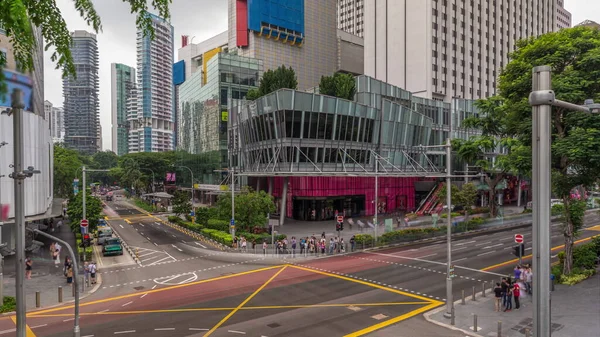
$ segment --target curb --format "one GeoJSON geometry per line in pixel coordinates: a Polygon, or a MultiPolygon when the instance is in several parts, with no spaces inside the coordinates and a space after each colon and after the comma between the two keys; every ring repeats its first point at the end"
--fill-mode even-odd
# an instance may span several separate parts
{"type": "Polygon", "coordinates": [[[231,251],[232,248],[224,245],[210,238],[206,238],[205,236],[200,233],[195,232],[181,226],[162,219],[157,216],[151,214],[149,215],[166,225],[171,227],[189,236],[202,241],[206,243],[214,246],[222,251],[231,251]]]}
{"type": "MultiPolygon", "coordinates": [[[[65,301],[53,305],[40,307],[41,308],[34,308],[26,312],[26,314],[34,314],[35,312],[45,310],[62,306],[67,304],[74,303],[75,299],[70,299],[72,300],[65,301]]],[[[80,298],[79,296],[80,301],[92,295],[99,290],[102,284],[102,278],[100,273],[98,273],[97,278],[97,282],[93,288],[88,292],[83,295],[80,292],[80,298]]],[[[15,315],[16,314],[15,310],[10,312],[0,314],[3,317],[15,315]]]]}
{"type": "MultiPolygon", "coordinates": [[[[472,337],[485,337],[472,331],[459,328],[450,324],[445,323],[432,319],[431,316],[445,310],[446,308],[444,303],[444,306],[439,307],[423,314],[423,318],[430,323],[446,328],[451,330],[458,331],[472,337]]],[[[486,298],[488,293],[491,296],[493,292],[492,289],[486,289],[486,298]]],[[[454,301],[454,308],[458,304],[459,306],[462,299],[454,301]]],[[[476,299],[481,297],[481,293],[477,291],[476,295],[476,299]]]]}

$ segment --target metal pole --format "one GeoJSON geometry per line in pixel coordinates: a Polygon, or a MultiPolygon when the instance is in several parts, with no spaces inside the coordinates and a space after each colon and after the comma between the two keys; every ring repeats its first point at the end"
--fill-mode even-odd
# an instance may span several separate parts
{"type": "MultiPolygon", "coordinates": [[[[33,232],[51,239],[61,244],[66,247],[72,259],[73,263],[73,276],[74,300],[74,326],[73,337],[80,337],[79,314],[79,298],[80,294],[78,282],[78,269],[77,260],[73,250],[71,246],[66,242],[58,238],[40,230],[34,228],[33,232]]],[[[61,287],[59,287],[59,301],[62,296],[61,287]]]]}
{"type": "Polygon", "coordinates": [[[452,232],[451,211],[451,172],[452,168],[451,151],[451,143],[449,137],[446,142],[446,174],[447,172],[446,183],[447,224],[447,261],[446,294],[446,303],[447,307],[444,316],[447,318],[451,317],[451,314],[453,306],[452,279],[451,274],[451,267],[452,263],[451,254],[451,236],[452,232]]]}
{"type": "MultiPolygon", "coordinates": [[[[534,337],[551,337],[550,296],[550,232],[548,224],[550,223],[551,151],[551,105],[540,105],[532,107],[532,121],[533,135],[532,139],[533,165],[533,229],[533,268],[537,273],[536,283],[533,294],[533,327],[534,337]]],[[[533,91],[551,91],[551,68],[547,66],[533,67],[532,85],[533,91]]]]}
{"type": "Polygon", "coordinates": [[[378,214],[378,164],[379,158],[377,154],[376,158],[375,167],[375,195],[374,200],[375,211],[374,215],[375,235],[375,239],[377,238],[377,234],[378,214]]]}
{"type": "Polygon", "coordinates": [[[523,249],[523,247],[524,249],[523,244],[519,244],[519,265],[522,265],[522,257],[523,249]]]}
{"type": "Polygon", "coordinates": [[[13,132],[14,142],[14,158],[12,178],[14,179],[15,211],[15,219],[16,273],[15,295],[16,299],[16,327],[17,337],[26,337],[26,307],[24,283],[24,276],[25,270],[24,266],[25,250],[25,221],[24,210],[25,206],[24,195],[24,179],[25,179],[23,163],[23,134],[22,125],[24,105],[21,100],[21,89],[14,89],[12,95],[13,132]]]}
{"type": "Polygon", "coordinates": [[[231,212],[231,230],[232,240],[234,239],[235,235],[235,183],[235,179],[233,163],[233,154],[231,157],[231,201],[232,205],[231,212]]]}
{"type": "Polygon", "coordinates": [[[87,167],[83,166],[82,171],[83,172],[82,175],[82,207],[83,207],[82,212],[82,219],[87,219],[86,204],[86,168],[87,167]]]}

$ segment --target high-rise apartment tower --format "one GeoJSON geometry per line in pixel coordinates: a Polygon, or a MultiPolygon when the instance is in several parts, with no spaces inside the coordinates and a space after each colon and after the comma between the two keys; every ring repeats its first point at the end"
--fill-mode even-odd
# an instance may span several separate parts
{"type": "Polygon", "coordinates": [[[338,21],[338,29],[345,31],[351,34],[363,37],[364,33],[364,4],[365,0],[338,0],[338,13],[337,17],[338,21]]]}
{"type": "Polygon", "coordinates": [[[134,89],[136,84],[135,68],[123,64],[115,63],[111,63],[111,105],[112,135],[112,151],[119,155],[123,155],[128,153],[128,133],[129,125],[127,119],[128,112],[127,109],[127,100],[136,92],[134,89]]]}

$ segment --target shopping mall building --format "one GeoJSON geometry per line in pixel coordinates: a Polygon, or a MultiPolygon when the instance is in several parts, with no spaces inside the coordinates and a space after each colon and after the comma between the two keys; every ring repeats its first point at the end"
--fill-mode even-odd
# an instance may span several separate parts
{"type": "Polygon", "coordinates": [[[287,217],[302,220],[331,220],[337,211],[347,216],[372,216],[378,206],[378,214],[399,211],[414,211],[421,200],[427,196],[436,185],[435,178],[444,176],[445,157],[442,150],[426,147],[445,144],[447,138],[466,138],[478,132],[462,127],[463,119],[478,114],[471,100],[455,99],[450,103],[415,97],[409,92],[366,76],[356,76],[356,98],[351,101],[318,94],[287,89],[282,89],[253,101],[247,101],[231,109],[229,123],[230,143],[235,171],[247,178],[248,185],[271,192],[276,199],[278,211],[287,217]],[[375,197],[376,175],[378,180],[378,193],[375,197]]]}

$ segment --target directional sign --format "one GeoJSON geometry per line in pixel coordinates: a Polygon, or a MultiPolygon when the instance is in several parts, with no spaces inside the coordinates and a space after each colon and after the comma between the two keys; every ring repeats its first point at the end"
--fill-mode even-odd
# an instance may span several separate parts
{"type": "Polygon", "coordinates": [[[514,238],[515,243],[523,243],[524,239],[523,235],[521,234],[516,234],[515,233],[514,238]]]}
{"type": "Polygon", "coordinates": [[[235,220],[233,219],[231,219],[230,224],[232,226],[236,225],[235,224],[235,220]]]}
{"type": "Polygon", "coordinates": [[[338,214],[337,218],[337,222],[343,222],[344,221],[344,217],[343,216],[339,216],[338,214]]]}
{"type": "Polygon", "coordinates": [[[87,219],[82,219],[80,223],[80,226],[83,227],[87,227],[89,224],[87,219]]]}

